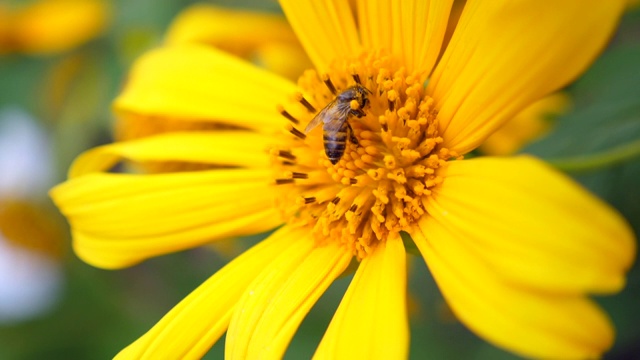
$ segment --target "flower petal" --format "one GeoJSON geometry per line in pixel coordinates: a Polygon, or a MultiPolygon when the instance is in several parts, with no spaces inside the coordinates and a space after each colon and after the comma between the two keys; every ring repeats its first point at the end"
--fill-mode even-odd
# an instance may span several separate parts
{"type": "Polygon", "coordinates": [[[427,76],[435,64],[440,52],[453,0],[439,1],[420,0],[404,1],[376,1],[358,0],[358,17],[363,46],[368,49],[385,49],[394,55],[398,56],[404,66],[411,72],[415,70],[420,72],[427,76]]]}
{"type": "Polygon", "coordinates": [[[452,162],[447,168],[444,182],[431,199],[424,203],[429,216],[428,222],[440,228],[449,238],[448,242],[456,242],[491,266],[493,270],[509,283],[548,292],[579,294],[586,292],[609,293],[619,291],[625,285],[625,273],[630,267],[636,251],[633,233],[626,222],[613,209],[569,179],[533,158],[523,156],[515,158],[496,158],[488,157],[452,162]]]}
{"type": "Polygon", "coordinates": [[[291,241],[297,244],[281,254],[262,272],[248,288],[239,301],[227,333],[226,358],[233,359],[258,358],[281,358],[300,323],[313,305],[329,286],[347,268],[353,253],[334,243],[321,247],[316,247],[307,229],[302,228],[297,233],[290,236],[291,241]]]}
{"type": "Polygon", "coordinates": [[[247,56],[256,48],[266,43],[276,42],[297,44],[297,38],[283,16],[267,13],[237,10],[204,4],[193,4],[178,15],[171,25],[166,35],[166,43],[170,45],[175,44],[196,43],[207,44],[242,57],[247,56]]]}
{"type": "Polygon", "coordinates": [[[434,73],[428,86],[428,92],[435,99],[441,133],[447,147],[460,153],[465,153],[475,148],[503,123],[530,104],[571,81],[584,71],[602,49],[611,35],[624,8],[625,1],[576,0],[557,2],[550,2],[531,0],[509,1],[486,1],[468,0],[453,37],[434,73]]]}
{"type": "Polygon", "coordinates": [[[187,8],[176,17],[166,35],[166,43],[170,45],[190,43],[197,43],[210,45],[248,60],[266,69],[295,81],[307,69],[312,67],[311,63],[290,26],[283,16],[269,13],[226,8],[204,4],[194,4],[187,8]]]}
{"type": "Polygon", "coordinates": [[[124,159],[140,162],[149,161],[175,161],[190,162],[228,166],[237,166],[259,168],[267,168],[270,164],[268,153],[269,147],[273,145],[273,140],[264,135],[245,131],[214,131],[216,132],[184,133],[169,133],[136,140],[115,143],[95,148],[84,153],[75,160],[69,173],[70,179],[90,173],[102,171],[107,171],[124,159]]]}
{"type": "Polygon", "coordinates": [[[570,101],[569,96],[564,93],[558,92],[543,98],[535,102],[506,122],[482,143],[479,149],[483,154],[492,155],[505,155],[514,153],[532,141],[543,136],[553,124],[552,119],[564,113],[568,110],[570,101]]]}
{"type": "Polygon", "coordinates": [[[256,67],[244,61],[213,48],[195,44],[184,45],[161,48],[150,52],[140,58],[133,67],[125,89],[115,101],[114,107],[120,116],[144,116],[223,123],[268,133],[279,131],[287,124],[287,120],[277,112],[277,105],[286,102],[291,95],[297,91],[297,87],[287,80],[256,67]]]}
{"type": "Polygon", "coordinates": [[[272,260],[294,244],[291,240],[291,228],[284,227],[241,255],[216,273],[178,304],[144,335],[119,353],[115,359],[154,359],[161,358],[200,359],[226,330],[238,300],[247,287],[255,278],[272,260]]]}
{"type": "Polygon", "coordinates": [[[501,280],[488,263],[464,246],[447,228],[428,218],[419,224],[419,228],[410,230],[411,235],[423,256],[451,309],[461,322],[488,341],[528,358],[573,359],[597,358],[613,344],[613,329],[606,315],[592,302],[582,296],[541,292],[512,285],[501,280]]]}
{"type": "Polygon", "coordinates": [[[268,230],[280,224],[280,215],[273,205],[274,197],[270,182],[271,170],[229,169],[152,175],[110,174],[90,174],[70,180],[54,188],[51,192],[52,197],[62,212],[68,218],[74,233],[74,247],[78,256],[92,265],[107,268],[118,268],[133,264],[150,257],[198,246],[222,238],[251,234],[268,230]]]}
{"type": "Polygon", "coordinates": [[[398,237],[380,244],[373,252],[363,259],[313,358],[322,359],[402,359],[407,357],[408,352],[409,334],[407,314],[406,287],[406,256],[403,244],[398,237]]]}
{"type": "Polygon", "coordinates": [[[339,58],[354,57],[360,53],[361,47],[353,15],[348,1],[332,0],[280,0],[280,4],[288,20],[313,63],[320,72],[324,72],[332,61],[339,58]]]}

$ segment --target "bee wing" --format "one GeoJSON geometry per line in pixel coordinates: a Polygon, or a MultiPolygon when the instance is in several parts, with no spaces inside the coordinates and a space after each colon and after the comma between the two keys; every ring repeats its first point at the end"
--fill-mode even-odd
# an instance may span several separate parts
{"type": "Polygon", "coordinates": [[[319,125],[323,122],[324,115],[323,114],[327,111],[327,107],[323,109],[317,114],[314,117],[305,128],[305,133],[308,133],[319,125]]]}
{"type": "Polygon", "coordinates": [[[349,102],[339,102],[331,107],[331,111],[327,111],[327,112],[324,116],[324,131],[338,131],[342,126],[347,119],[348,118],[351,107],[349,102]]]}

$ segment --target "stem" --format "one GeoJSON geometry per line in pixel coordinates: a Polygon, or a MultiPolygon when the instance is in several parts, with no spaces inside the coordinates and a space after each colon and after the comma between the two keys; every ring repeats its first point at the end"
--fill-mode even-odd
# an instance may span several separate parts
{"type": "Polygon", "coordinates": [[[573,173],[597,171],[603,168],[611,167],[618,164],[640,157],[640,139],[599,153],[555,159],[546,160],[550,165],[560,170],[573,173]]]}

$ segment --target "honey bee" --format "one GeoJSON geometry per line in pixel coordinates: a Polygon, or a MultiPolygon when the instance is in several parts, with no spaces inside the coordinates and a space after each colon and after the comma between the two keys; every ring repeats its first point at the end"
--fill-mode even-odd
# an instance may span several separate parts
{"type": "Polygon", "coordinates": [[[307,134],[321,123],[323,123],[323,137],[325,153],[332,164],[336,164],[342,157],[346,148],[347,138],[357,146],[358,142],[348,121],[349,116],[355,116],[359,118],[365,115],[363,108],[368,104],[368,94],[372,93],[360,84],[357,84],[348,88],[341,92],[314,117],[304,130],[307,134]],[[351,103],[355,99],[359,105],[358,109],[351,109],[351,103]]]}

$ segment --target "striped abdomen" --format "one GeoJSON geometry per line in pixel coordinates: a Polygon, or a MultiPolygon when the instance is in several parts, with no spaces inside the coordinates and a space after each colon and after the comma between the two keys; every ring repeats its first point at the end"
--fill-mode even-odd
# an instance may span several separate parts
{"type": "Polygon", "coordinates": [[[332,164],[336,164],[340,160],[344,153],[346,146],[348,135],[348,125],[346,121],[342,125],[339,130],[333,132],[331,131],[323,131],[323,137],[325,153],[332,164]]]}

